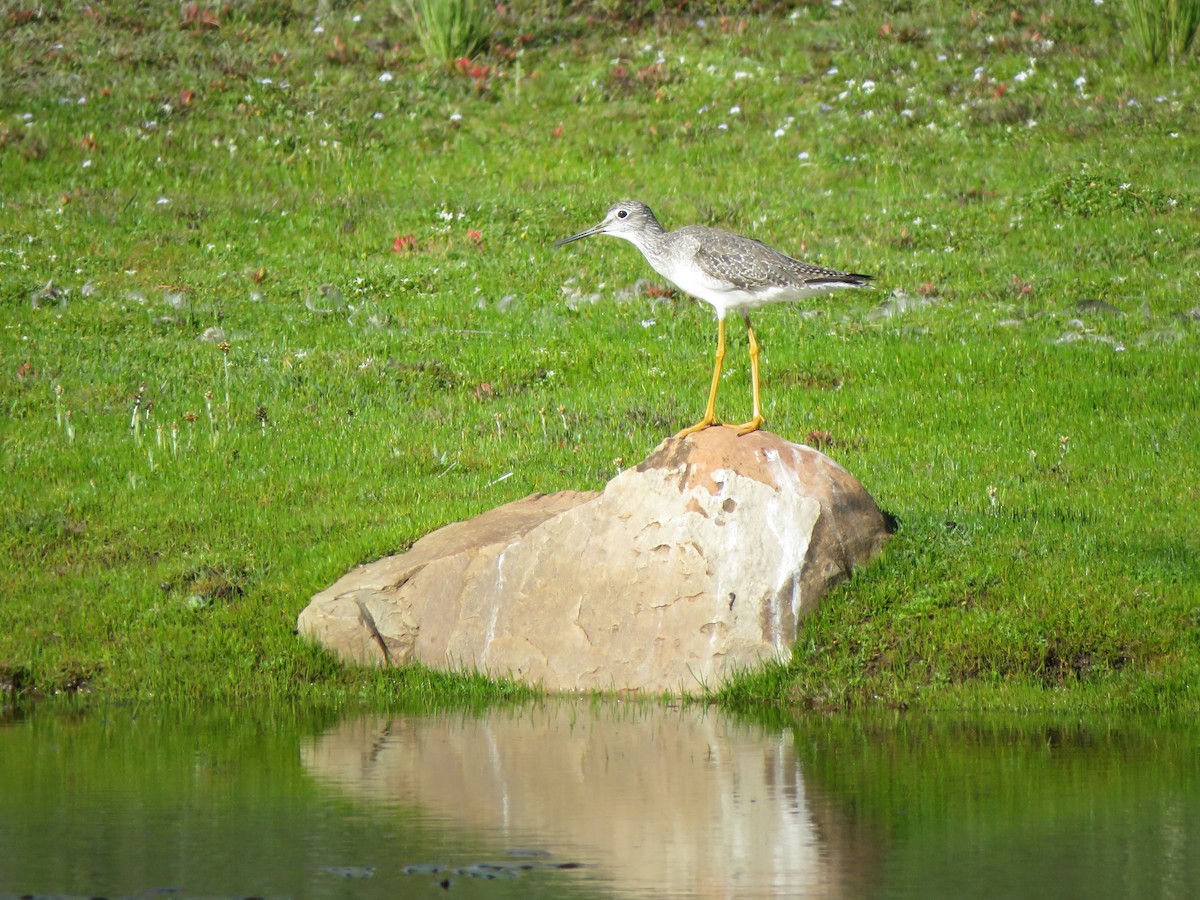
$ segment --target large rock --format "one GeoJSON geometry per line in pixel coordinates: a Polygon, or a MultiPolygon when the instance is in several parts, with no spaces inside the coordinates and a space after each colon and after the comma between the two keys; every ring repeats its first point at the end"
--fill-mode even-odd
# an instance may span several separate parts
{"type": "Polygon", "coordinates": [[[414,660],[438,668],[477,669],[558,690],[688,691],[717,685],[727,673],[788,656],[800,620],[830,588],[876,554],[889,532],[883,514],[855,478],[823,454],[762,431],[739,437],[730,428],[714,427],[682,439],[668,438],[644,462],[611,480],[602,492],[533,495],[426,535],[406,553],[359,567],[316,596],[298,618],[300,632],[333,650],[347,662],[399,666],[414,660]]]}

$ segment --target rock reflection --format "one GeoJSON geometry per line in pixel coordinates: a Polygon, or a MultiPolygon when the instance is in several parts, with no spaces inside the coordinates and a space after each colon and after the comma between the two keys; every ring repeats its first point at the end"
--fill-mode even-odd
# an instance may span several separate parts
{"type": "Polygon", "coordinates": [[[833,821],[835,805],[810,799],[793,745],[792,730],[769,731],[708,708],[668,709],[646,705],[564,704],[494,710],[478,715],[364,717],[348,720],[302,747],[301,759],[308,772],[359,797],[414,806],[466,828],[490,831],[503,849],[523,843],[579,858],[621,893],[722,897],[782,894],[819,898],[843,896],[859,878],[848,873],[849,857],[829,837],[847,833],[846,824],[833,821]]]}

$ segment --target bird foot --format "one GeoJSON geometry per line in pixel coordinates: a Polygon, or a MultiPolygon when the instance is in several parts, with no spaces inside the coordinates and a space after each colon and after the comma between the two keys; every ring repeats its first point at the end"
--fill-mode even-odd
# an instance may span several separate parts
{"type": "Polygon", "coordinates": [[[675,435],[675,439],[681,439],[689,435],[703,430],[717,424],[714,417],[707,417],[707,416],[694,425],[682,430],[675,435]]]}
{"type": "Polygon", "coordinates": [[[750,421],[740,425],[727,424],[725,427],[735,428],[739,436],[745,435],[760,429],[765,422],[765,418],[760,415],[756,415],[750,421]]]}

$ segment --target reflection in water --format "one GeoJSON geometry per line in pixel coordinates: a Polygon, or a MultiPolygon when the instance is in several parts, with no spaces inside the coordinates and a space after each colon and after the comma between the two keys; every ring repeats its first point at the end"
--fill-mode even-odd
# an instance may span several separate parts
{"type": "Polygon", "coordinates": [[[331,711],[110,709],[81,714],[48,706],[0,722],[0,900],[21,896],[387,898],[443,896],[492,900],[649,895],[665,897],[954,898],[1031,900],[1200,897],[1200,725],[1193,721],[1052,722],[1025,717],[955,720],[906,714],[786,716],[756,722],[711,709],[577,701],[468,713],[427,712],[337,719],[331,711]]]}
{"type": "Polygon", "coordinates": [[[500,835],[514,846],[531,842],[596,866],[619,892],[698,897],[799,896],[816,898],[844,896],[845,873],[839,870],[840,848],[822,837],[842,830],[819,822],[810,802],[789,729],[770,733],[710,709],[558,704],[491,711],[483,715],[433,718],[369,717],[346,721],[301,747],[301,760],[307,771],[361,797],[420,806],[427,813],[500,835]]]}

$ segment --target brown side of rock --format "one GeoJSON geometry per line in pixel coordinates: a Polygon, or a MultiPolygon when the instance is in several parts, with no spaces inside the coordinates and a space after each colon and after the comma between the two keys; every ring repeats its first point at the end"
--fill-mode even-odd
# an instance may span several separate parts
{"type": "MultiPolygon", "coordinates": [[[[410,604],[396,602],[404,586],[433,562],[438,570],[436,580],[448,586],[459,585],[471,560],[478,558],[486,547],[518,539],[543,522],[597,496],[597,492],[564,491],[553,494],[534,494],[495,508],[469,520],[448,525],[419,539],[407,552],[355,568],[316,596],[298,617],[298,632],[321,644],[334,648],[345,661],[361,664],[402,665],[410,660],[422,624],[412,618],[410,604]]],[[[436,616],[438,604],[427,607],[436,616]]]]}

